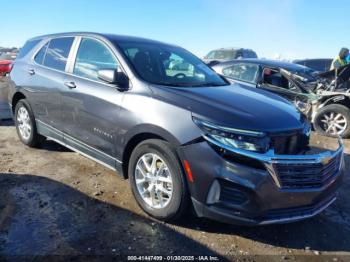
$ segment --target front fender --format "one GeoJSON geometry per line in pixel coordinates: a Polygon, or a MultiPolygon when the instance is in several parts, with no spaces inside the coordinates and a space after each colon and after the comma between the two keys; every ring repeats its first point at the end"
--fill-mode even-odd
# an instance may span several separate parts
{"type": "Polygon", "coordinates": [[[343,101],[347,99],[345,95],[336,95],[334,96],[333,96],[325,100],[319,107],[319,109],[324,107],[325,106],[330,104],[339,103],[339,101],[343,101]]]}
{"type": "Polygon", "coordinates": [[[141,124],[136,126],[130,130],[126,133],[124,138],[123,145],[125,146],[135,137],[142,134],[151,134],[157,136],[158,136],[172,144],[175,147],[179,147],[182,143],[173,135],[170,132],[163,128],[155,125],[149,124],[141,124]]]}

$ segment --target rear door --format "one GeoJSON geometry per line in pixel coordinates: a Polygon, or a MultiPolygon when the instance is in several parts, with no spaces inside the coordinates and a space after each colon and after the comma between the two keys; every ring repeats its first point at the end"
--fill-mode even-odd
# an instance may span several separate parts
{"type": "Polygon", "coordinates": [[[65,142],[84,152],[98,160],[108,164],[110,166],[114,166],[114,157],[116,154],[115,145],[118,129],[120,106],[123,96],[123,92],[118,91],[116,87],[104,82],[97,77],[99,69],[113,69],[117,70],[119,66],[118,60],[110,47],[102,40],[90,37],[79,37],[79,42],[75,51],[75,62],[71,65],[70,72],[67,76],[64,81],[70,84],[71,88],[65,88],[62,93],[62,102],[63,124],[65,135],[65,142]]]}
{"type": "MultiPolygon", "coordinates": [[[[40,48],[34,56],[32,63],[34,63],[27,68],[27,72],[30,77],[28,89],[31,99],[31,104],[37,120],[40,124],[52,131],[53,129],[62,130],[61,97],[61,91],[67,88],[64,84],[65,72],[69,55],[74,41],[74,37],[57,37],[59,38],[48,39],[42,43],[40,48]]],[[[54,138],[61,138],[59,134],[57,133],[50,135],[54,138]]]]}

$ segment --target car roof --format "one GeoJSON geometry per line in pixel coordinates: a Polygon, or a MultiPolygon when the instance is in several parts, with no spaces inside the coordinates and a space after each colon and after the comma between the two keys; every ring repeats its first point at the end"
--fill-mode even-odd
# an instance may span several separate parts
{"type": "Polygon", "coordinates": [[[272,67],[281,68],[288,70],[293,70],[293,71],[297,70],[301,70],[307,68],[307,67],[297,64],[276,60],[262,59],[248,58],[244,59],[239,59],[223,62],[218,64],[214,66],[221,67],[242,62],[248,63],[257,64],[264,66],[272,67]]]}
{"type": "Polygon", "coordinates": [[[47,38],[63,37],[70,36],[84,36],[97,37],[101,37],[106,39],[112,42],[133,42],[146,43],[150,43],[167,45],[176,46],[174,45],[158,41],[140,37],[121,35],[104,33],[88,32],[68,32],[66,33],[60,33],[43,35],[32,38],[29,40],[33,40],[47,38]]]}

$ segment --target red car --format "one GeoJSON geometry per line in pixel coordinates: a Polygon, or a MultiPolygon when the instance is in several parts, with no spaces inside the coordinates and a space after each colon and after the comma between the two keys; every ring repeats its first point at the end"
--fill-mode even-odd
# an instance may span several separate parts
{"type": "Polygon", "coordinates": [[[15,55],[7,54],[1,54],[0,57],[0,76],[3,76],[9,73],[11,73],[10,72],[12,68],[14,58],[15,60],[15,55]]]}

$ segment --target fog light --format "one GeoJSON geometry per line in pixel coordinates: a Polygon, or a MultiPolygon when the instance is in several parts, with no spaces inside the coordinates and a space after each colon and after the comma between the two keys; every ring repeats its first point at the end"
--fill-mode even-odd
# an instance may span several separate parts
{"type": "Polygon", "coordinates": [[[219,202],[220,196],[220,191],[221,191],[219,182],[216,180],[215,180],[212,185],[209,191],[207,198],[207,204],[213,204],[219,202]]]}

